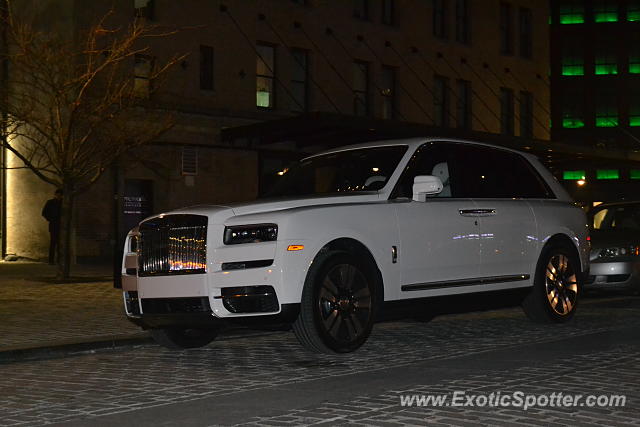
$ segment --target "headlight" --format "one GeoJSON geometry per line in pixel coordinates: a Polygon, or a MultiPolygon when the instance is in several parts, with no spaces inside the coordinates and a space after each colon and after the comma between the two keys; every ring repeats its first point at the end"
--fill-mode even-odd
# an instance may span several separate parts
{"type": "Polygon", "coordinates": [[[231,244],[254,243],[269,241],[273,241],[277,240],[278,228],[276,224],[256,224],[254,225],[246,225],[225,227],[224,236],[224,244],[231,245],[231,244]]]}
{"type": "Polygon", "coordinates": [[[599,258],[610,258],[630,256],[640,256],[640,245],[630,245],[632,246],[613,247],[605,248],[600,251],[599,258]]]}

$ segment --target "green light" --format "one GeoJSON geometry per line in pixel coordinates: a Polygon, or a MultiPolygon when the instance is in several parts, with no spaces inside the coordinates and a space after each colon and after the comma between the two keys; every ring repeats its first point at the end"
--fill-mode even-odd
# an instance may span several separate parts
{"type": "Polygon", "coordinates": [[[256,105],[259,107],[263,107],[267,108],[271,106],[270,103],[270,93],[265,91],[257,91],[256,94],[256,105]]]}
{"type": "Polygon", "coordinates": [[[563,65],[562,68],[562,75],[567,76],[580,76],[584,75],[584,69],[583,65],[563,65]]]}
{"type": "Polygon", "coordinates": [[[585,180],[586,178],[586,174],[584,170],[575,170],[571,171],[563,171],[563,179],[566,180],[585,180]]]}
{"type": "Polygon", "coordinates": [[[614,169],[608,170],[610,169],[598,169],[596,172],[596,178],[599,180],[613,180],[618,179],[620,178],[619,173],[619,171],[614,169]]]}
{"type": "Polygon", "coordinates": [[[631,74],[640,74],[640,63],[637,58],[633,58],[635,59],[630,59],[629,68],[628,72],[631,74]]]}
{"type": "Polygon", "coordinates": [[[584,127],[584,121],[580,119],[574,118],[563,118],[562,125],[565,128],[580,128],[584,127]]]}
{"type": "Polygon", "coordinates": [[[631,169],[629,173],[630,180],[631,179],[640,179],[640,170],[632,169],[631,169]]]}
{"type": "Polygon", "coordinates": [[[640,126],[640,116],[630,116],[629,119],[629,126],[631,126],[635,127],[640,126]]]}
{"type": "Polygon", "coordinates": [[[595,66],[595,74],[598,75],[612,75],[617,74],[617,65],[615,64],[601,64],[595,66]]]}
{"type": "Polygon", "coordinates": [[[596,23],[611,22],[617,22],[618,20],[617,13],[615,12],[596,12],[594,15],[594,20],[596,23]]]}
{"type": "Polygon", "coordinates": [[[640,21],[640,9],[636,9],[638,10],[629,10],[627,13],[627,20],[631,22],[633,22],[640,21]]]}
{"type": "Polygon", "coordinates": [[[617,117],[596,117],[596,127],[614,127],[618,126],[618,121],[617,117]]]}
{"type": "Polygon", "coordinates": [[[560,24],[579,24],[584,23],[584,18],[583,14],[568,14],[564,15],[560,15],[560,24]]]}

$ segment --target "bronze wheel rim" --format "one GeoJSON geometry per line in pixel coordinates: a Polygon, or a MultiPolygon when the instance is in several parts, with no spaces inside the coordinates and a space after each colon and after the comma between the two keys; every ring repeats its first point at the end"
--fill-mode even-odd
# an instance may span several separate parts
{"type": "Polygon", "coordinates": [[[571,313],[577,302],[578,290],[577,277],[570,258],[562,254],[556,254],[551,257],[546,267],[545,280],[545,288],[547,299],[552,310],[557,314],[561,316],[565,316],[571,313]]]}

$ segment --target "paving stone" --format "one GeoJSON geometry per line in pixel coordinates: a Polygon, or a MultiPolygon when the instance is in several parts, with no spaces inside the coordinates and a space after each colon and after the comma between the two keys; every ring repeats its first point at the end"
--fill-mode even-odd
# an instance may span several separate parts
{"type": "MultiPolygon", "coordinates": [[[[620,311],[582,305],[575,321],[555,327],[552,335],[547,328],[529,322],[518,308],[477,314],[442,316],[429,323],[397,322],[377,324],[367,346],[347,357],[310,354],[301,348],[292,333],[288,332],[217,341],[201,349],[176,353],[153,345],[135,347],[126,351],[86,354],[68,358],[0,365],[0,425],[34,425],[81,420],[88,425],[99,416],[145,409],[250,391],[268,392],[275,385],[298,384],[357,373],[377,375],[392,367],[411,366],[425,361],[436,367],[439,361],[502,349],[515,349],[537,343],[557,343],[569,338],[631,327],[640,327],[640,312],[637,308],[620,311]]],[[[252,417],[247,422],[254,425],[413,425],[431,424],[450,425],[513,425],[519,423],[538,425],[545,421],[558,424],[637,424],[640,417],[640,347],[621,345],[610,350],[583,354],[551,363],[473,373],[432,384],[416,383],[379,393],[354,396],[348,401],[329,401],[268,417],[252,417]],[[522,391],[528,394],[548,394],[554,390],[582,394],[626,394],[628,401],[625,408],[566,408],[538,407],[525,411],[519,408],[457,407],[401,407],[400,394],[450,394],[462,389],[468,394],[522,391]],[[572,374],[564,374],[569,366],[572,374]]],[[[76,285],[76,298],[82,298],[88,288],[95,289],[95,306],[102,297],[105,301],[103,309],[115,311],[103,319],[104,329],[97,325],[100,321],[90,322],[94,329],[114,333],[120,323],[133,328],[122,316],[119,295],[105,284],[35,285],[28,299],[35,301],[38,289],[55,301],[77,311],[77,304],[63,301],[76,285]]],[[[59,313],[62,318],[59,325],[50,325],[63,336],[81,336],[88,331],[74,316],[51,310],[48,315],[59,313]]],[[[25,334],[38,334],[38,326],[24,325],[25,334]]],[[[0,322],[0,344],[8,340],[3,334],[7,327],[0,322]]]]}

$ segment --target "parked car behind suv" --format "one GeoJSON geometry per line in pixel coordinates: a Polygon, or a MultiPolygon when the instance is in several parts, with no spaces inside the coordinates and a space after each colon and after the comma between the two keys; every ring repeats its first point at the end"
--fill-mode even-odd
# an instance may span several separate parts
{"type": "Polygon", "coordinates": [[[600,204],[589,212],[588,221],[591,228],[591,270],[586,282],[589,287],[640,289],[640,201],[630,201],[600,204]]]}
{"type": "Polygon", "coordinates": [[[171,348],[199,347],[212,341],[222,322],[289,323],[302,345],[315,352],[350,352],[367,341],[375,321],[389,303],[421,302],[428,297],[527,288],[527,295],[522,304],[526,314],[536,322],[563,322],[574,316],[580,292],[582,275],[588,264],[586,216],[534,156],[499,147],[469,141],[421,138],[369,143],[340,148],[305,158],[284,172],[268,197],[249,203],[220,206],[197,206],[164,213],[144,220],[128,234],[122,271],[125,308],[128,319],[149,330],[157,342],[171,348]]]}

